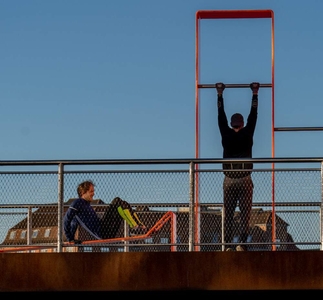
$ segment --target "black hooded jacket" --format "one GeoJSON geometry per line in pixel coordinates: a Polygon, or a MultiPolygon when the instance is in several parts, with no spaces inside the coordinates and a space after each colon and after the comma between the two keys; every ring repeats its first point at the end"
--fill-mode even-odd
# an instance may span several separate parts
{"type": "MultiPolygon", "coordinates": [[[[218,95],[218,124],[220,131],[222,139],[223,153],[223,158],[233,159],[242,158],[252,158],[253,137],[256,125],[258,112],[258,95],[252,95],[252,103],[249,115],[247,119],[246,125],[237,132],[233,128],[229,127],[227,117],[224,110],[224,104],[222,95],[218,95]]],[[[223,164],[223,170],[234,169],[253,169],[253,163],[237,163],[227,164],[223,164]]],[[[239,178],[247,176],[252,172],[250,170],[245,172],[224,172],[225,175],[232,178],[239,178]]]]}

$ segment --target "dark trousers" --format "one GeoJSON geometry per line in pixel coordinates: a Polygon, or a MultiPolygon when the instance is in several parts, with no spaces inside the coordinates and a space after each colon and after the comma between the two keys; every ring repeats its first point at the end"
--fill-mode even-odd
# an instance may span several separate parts
{"type": "Polygon", "coordinates": [[[101,220],[101,238],[106,239],[114,238],[116,237],[119,230],[120,230],[120,226],[124,224],[124,220],[123,219],[120,215],[118,211],[118,207],[120,206],[124,208],[125,205],[130,206],[129,204],[118,197],[117,197],[113,199],[111,203],[107,208],[101,220]]]}
{"type": "Polygon", "coordinates": [[[239,242],[243,243],[247,242],[249,227],[249,223],[251,214],[253,193],[253,182],[250,175],[245,177],[239,178],[232,178],[225,176],[223,184],[224,206],[224,243],[232,243],[235,232],[235,223],[234,216],[235,210],[238,204],[240,212],[240,221],[238,233],[239,233],[239,242]]]}
{"type": "Polygon", "coordinates": [[[123,209],[124,210],[129,210],[130,213],[133,217],[134,213],[132,209],[132,208],[128,202],[118,197],[115,197],[107,208],[101,220],[100,226],[101,230],[101,238],[104,239],[109,239],[117,237],[118,231],[119,233],[120,228],[124,223],[125,219],[119,214],[118,209],[119,207],[123,209]]]}

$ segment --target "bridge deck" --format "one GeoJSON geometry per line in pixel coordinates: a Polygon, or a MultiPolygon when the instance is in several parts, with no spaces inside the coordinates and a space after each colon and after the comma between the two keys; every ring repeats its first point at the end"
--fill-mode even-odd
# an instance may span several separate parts
{"type": "Polygon", "coordinates": [[[323,290],[323,251],[306,251],[280,252],[275,252],[139,252],[117,253],[1,253],[0,266],[2,273],[0,279],[0,292],[59,292],[78,291],[82,292],[135,291],[232,291],[323,290]]]}

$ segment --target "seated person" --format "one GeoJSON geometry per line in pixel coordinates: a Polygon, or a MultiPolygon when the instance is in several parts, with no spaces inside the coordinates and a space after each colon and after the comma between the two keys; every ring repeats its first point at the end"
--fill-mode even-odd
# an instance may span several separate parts
{"type": "Polygon", "coordinates": [[[102,239],[115,238],[120,226],[124,220],[128,223],[131,229],[136,230],[146,230],[146,228],[139,219],[136,213],[134,213],[130,205],[125,201],[118,197],[114,198],[102,217],[100,219],[91,205],[94,196],[95,184],[89,180],[83,182],[78,185],[77,191],[79,198],[75,199],[68,209],[63,220],[65,236],[69,242],[73,242],[77,244],[82,242],[79,240],[75,240],[75,234],[78,226],[82,226],[87,231],[96,239],[102,239]]]}

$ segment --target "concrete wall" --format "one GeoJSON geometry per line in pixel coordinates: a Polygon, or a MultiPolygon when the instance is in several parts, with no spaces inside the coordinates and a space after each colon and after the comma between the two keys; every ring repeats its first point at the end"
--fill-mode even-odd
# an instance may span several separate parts
{"type": "Polygon", "coordinates": [[[138,291],[187,290],[221,291],[244,290],[314,290],[323,289],[323,251],[295,251],[293,252],[177,252],[119,253],[2,253],[0,261],[0,292],[8,292],[89,291],[138,291]]]}

